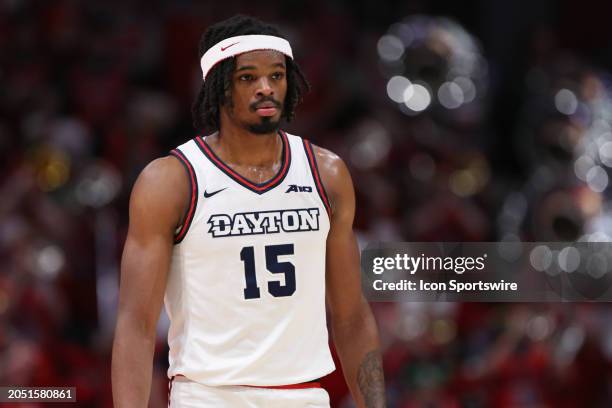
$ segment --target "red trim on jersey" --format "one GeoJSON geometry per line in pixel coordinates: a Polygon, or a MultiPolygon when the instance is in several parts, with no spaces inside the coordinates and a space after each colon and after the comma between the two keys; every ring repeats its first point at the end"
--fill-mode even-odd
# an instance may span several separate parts
{"type": "Polygon", "coordinates": [[[195,139],[208,158],[218,167],[235,180],[249,188],[258,192],[269,189],[282,180],[286,175],[290,162],[290,148],[288,139],[286,135],[282,130],[280,133],[284,146],[283,165],[281,169],[274,178],[262,184],[256,184],[242,176],[227,165],[216,155],[205,141],[199,136],[195,139]]]}
{"type": "Polygon", "coordinates": [[[303,138],[305,148],[313,175],[315,180],[317,189],[322,200],[329,215],[331,216],[331,209],[327,195],[320,178],[319,172],[312,148],[311,143],[307,140],[303,138]]]}
{"type": "Polygon", "coordinates": [[[190,226],[195,210],[197,204],[198,188],[194,169],[189,161],[179,149],[173,149],[170,153],[179,159],[186,169],[189,175],[190,187],[190,204],[183,221],[181,229],[175,236],[175,243],[181,242],[190,226]]]}
{"type": "Polygon", "coordinates": [[[169,384],[168,395],[168,408],[170,408],[171,404],[171,393],[172,387],[174,380],[175,377],[173,376],[170,380],[169,384]]]}
{"type": "MultiPolygon", "coordinates": [[[[295,384],[268,386],[244,385],[243,386],[255,388],[272,389],[299,389],[318,388],[322,388],[322,387],[319,381],[312,381],[310,382],[306,382],[295,384]]],[[[174,380],[177,377],[181,377],[186,378],[181,374],[177,374],[179,375],[174,376],[170,379],[168,395],[168,407],[170,407],[171,391],[174,380]]]]}
{"type": "Polygon", "coordinates": [[[249,387],[259,388],[272,389],[296,389],[317,388],[321,388],[321,384],[318,382],[314,381],[312,382],[307,382],[296,384],[283,385],[273,386],[262,386],[246,385],[249,387]]]}

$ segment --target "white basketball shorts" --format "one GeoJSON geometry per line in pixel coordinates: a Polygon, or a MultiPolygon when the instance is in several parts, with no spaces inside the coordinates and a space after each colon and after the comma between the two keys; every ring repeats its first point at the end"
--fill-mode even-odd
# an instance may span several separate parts
{"type": "Polygon", "coordinates": [[[330,408],[329,396],[323,388],[275,389],[242,386],[208,386],[188,380],[184,377],[175,377],[171,384],[169,403],[170,408],[282,408],[330,408]]]}

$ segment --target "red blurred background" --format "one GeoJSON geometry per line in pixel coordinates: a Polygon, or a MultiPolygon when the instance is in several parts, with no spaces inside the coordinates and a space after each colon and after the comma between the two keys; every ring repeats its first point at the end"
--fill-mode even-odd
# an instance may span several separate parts
{"type": "MultiPolygon", "coordinates": [[[[209,25],[241,11],[278,25],[292,42],[295,56],[313,87],[288,129],[340,154],[351,168],[359,201],[355,227],[362,245],[372,241],[609,241],[612,231],[608,182],[612,165],[611,26],[607,20],[612,8],[591,0],[554,2],[450,1],[288,1],[281,4],[248,2],[148,1],[4,0],[0,10],[0,385],[77,386],[78,406],[111,407],[110,355],[117,300],[118,268],[127,225],[129,191],[137,175],[148,162],[195,135],[189,112],[200,82],[197,40],[209,25]]],[[[390,407],[603,407],[612,405],[612,317],[608,304],[373,303],[380,328],[390,407]]],[[[151,407],[166,406],[167,378],[166,317],[161,317],[151,407]]],[[[335,408],[353,406],[338,371],[324,380],[335,408]]]]}

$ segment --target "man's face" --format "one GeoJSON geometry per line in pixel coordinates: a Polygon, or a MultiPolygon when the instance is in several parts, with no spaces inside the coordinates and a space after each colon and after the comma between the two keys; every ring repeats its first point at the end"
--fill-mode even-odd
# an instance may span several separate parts
{"type": "Polygon", "coordinates": [[[246,52],[236,57],[236,69],[232,75],[231,92],[231,102],[221,108],[226,110],[229,118],[240,126],[256,134],[262,134],[275,132],[279,126],[287,90],[285,56],[280,52],[268,50],[246,52]]]}

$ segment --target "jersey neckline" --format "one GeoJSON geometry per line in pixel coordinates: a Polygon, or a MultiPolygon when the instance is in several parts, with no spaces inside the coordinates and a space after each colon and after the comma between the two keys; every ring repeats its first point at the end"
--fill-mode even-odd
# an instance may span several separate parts
{"type": "Polygon", "coordinates": [[[246,188],[258,194],[262,194],[281,184],[288,172],[291,161],[291,150],[287,136],[284,131],[280,130],[278,132],[281,138],[282,145],[281,160],[281,167],[273,178],[263,183],[255,183],[236,172],[221,159],[214,152],[202,136],[197,136],[195,139],[199,148],[206,157],[218,168],[234,181],[246,188]]]}

